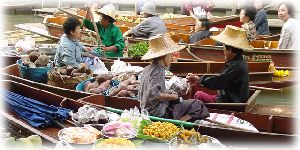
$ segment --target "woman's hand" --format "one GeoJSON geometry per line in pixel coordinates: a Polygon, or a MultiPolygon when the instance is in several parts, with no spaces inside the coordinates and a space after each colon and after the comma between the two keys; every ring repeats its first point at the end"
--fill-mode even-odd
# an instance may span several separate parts
{"type": "Polygon", "coordinates": [[[188,73],[187,77],[186,75],[186,79],[189,80],[187,81],[193,83],[199,81],[200,78],[198,78],[200,77],[196,75],[191,73],[188,73]]]}

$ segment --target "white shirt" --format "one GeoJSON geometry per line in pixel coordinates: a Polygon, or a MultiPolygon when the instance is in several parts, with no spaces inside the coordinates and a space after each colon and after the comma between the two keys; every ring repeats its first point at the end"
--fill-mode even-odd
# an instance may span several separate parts
{"type": "Polygon", "coordinates": [[[297,28],[297,24],[299,25],[299,21],[293,18],[289,18],[284,24],[281,31],[279,42],[278,48],[281,49],[295,49],[298,47],[295,45],[299,45],[296,41],[299,34],[299,26],[297,28]]]}

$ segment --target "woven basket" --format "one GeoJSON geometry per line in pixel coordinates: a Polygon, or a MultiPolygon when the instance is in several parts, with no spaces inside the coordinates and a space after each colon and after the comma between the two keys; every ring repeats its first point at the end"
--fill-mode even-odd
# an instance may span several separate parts
{"type": "Polygon", "coordinates": [[[68,89],[75,90],[77,84],[88,79],[88,78],[92,77],[92,74],[85,76],[72,77],[70,76],[63,76],[54,69],[53,69],[49,72],[48,77],[48,84],[50,84],[50,85],[64,88],[68,89]]]}
{"type": "Polygon", "coordinates": [[[18,67],[20,75],[22,78],[37,82],[42,83],[47,83],[48,78],[47,73],[51,70],[51,66],[49,65],[48,65],[45,67],[41,67],[31,68],[27,67],[22,64],[22,60],[20,59],[18,60],[17,61],[18,67]]]}

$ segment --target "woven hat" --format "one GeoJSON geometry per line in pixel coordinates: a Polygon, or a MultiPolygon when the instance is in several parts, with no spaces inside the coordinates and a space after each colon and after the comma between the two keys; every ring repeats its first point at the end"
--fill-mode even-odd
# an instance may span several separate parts
{"type": "Polygon", "coordinates": [[[106,15],[110,17],[115,20],[116,20],[115,15],[115,8],[113,4],[109,4],[104,6],[100,9],[97,9],[96,12],[106,15]]]}
{"type": "Polygon", "coordinates": [[[146,14],[156,15],[156,5],[155,4],[150,2],[146,2],[141,9],[142,11],[142,13],[148,13],[146,14]]]}
{"type": "Polygon", "coordinates": [[[211,36],[211,39],[233,47],[241,49],[246,51],[250,51],[254,49],[249,43],[247,40],[246,30],[245,30],[241,28],[230,25],[227,25],[224,31],[222,31],[219,35],[215,36],[211,36]]]}
{"type": "Polygon", "coordinates": [[[141,59],[142,60],[148,60],[160,57],[165,55],[170,54],[174,52],[179,51],[185,48],[185,45],[179,45],[177,44],[173,41],[168,33],[163,33],[165,34],[159,34],[150,38],[149,41],[149,48],[147,52],[141,59]]]}

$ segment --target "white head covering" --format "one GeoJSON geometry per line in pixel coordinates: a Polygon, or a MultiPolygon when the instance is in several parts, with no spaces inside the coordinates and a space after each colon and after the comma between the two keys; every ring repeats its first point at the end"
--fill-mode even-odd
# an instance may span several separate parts
{"type": "Polygon", "coordinates": [[[156,15],[156,5],[154,3],[150,2],[146,2],[141,9],[142,11],[142,13],[148,13],[146,14],[156,15]]]}

